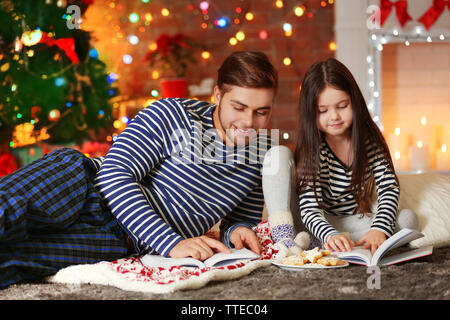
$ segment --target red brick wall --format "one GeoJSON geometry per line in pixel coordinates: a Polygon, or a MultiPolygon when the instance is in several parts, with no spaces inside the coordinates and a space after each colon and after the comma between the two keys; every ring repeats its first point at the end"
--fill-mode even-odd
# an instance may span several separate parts
{"type": "Polygon", "coordinates": [[[279,72],[280,80],[279,91],[272,120],[272,127],[294,132],[296,127],[297,104],[300,84],[307,69],[313,62],[335,56],[329,48],[329,43],[334,40],[334,5],[321,1],[326,4],[323,8],[319,0],[302,1],[284,0],[284,8],[276,8],[274,0],[224,0],[210,1],[209,14],[213,20],[222,14],[234,18],[236,7],[240,6],[244,12],[251,11],[254,15],[254,21],[246,21],[242,13],[240,25],[232,24],[224,29],[212,28],[202,29],[203,15],[195,12],[200,1],[184,0],[170,1],[151,1],[147,4],[137,1],[110,1],[96,1],[89,9],[82,27],[87,30],[92,31],[97,39],[95,45],[102,60],[108,65],[110,72],[116,72],[119,76],[118,84],[122,95],[130,97],[149,95],[150,89],[159,88],[159,82],[151,79],[151,71],[143,60],[150,44],[162,33],[172,34],[182,32],[205,44],[211,53],[211,59],[207,61],[199,60],[199,66],[191,69],[188,80],[190,84],[199,84],[202,79],[209,77],[216,78],[217,69],[227,55],[236,50],[258,50],[266,53],[279,72]],[[142,20],[132,25],[127,18],[132,11],[142,15],[148,12],[152,14],[153,19],[147,27],[142,20]],[[232,47],[228,42],[229,38],[242,30],[246,34],[245,40],[232,47]],[[292,7],[304,3],[308,11],[301,17],[294,16],[292,7]],[[292,25],[293,33],[291,37],[285,37],[282,27],[284,22],[288,22],[292,25]],[[127,37],[132,34],[138,35],[140,42],[134,46],[127,41],[127,37]],[[122,57],[125,53],[133,56],[133,63],[127,65],[122,62],[122,57]],[[265,40],[259,39],[258,34],[263,28],[269,32],[269,38],[265,40]],[[160,11],[165,5],[171,12],[170,17],[162,17],[160,11]],[[285,56],[290,56],[293,62],[289,67],[282,64],[285,56]],[[313,18],[308,17],[307,12],[313,12],[313,18]]]}

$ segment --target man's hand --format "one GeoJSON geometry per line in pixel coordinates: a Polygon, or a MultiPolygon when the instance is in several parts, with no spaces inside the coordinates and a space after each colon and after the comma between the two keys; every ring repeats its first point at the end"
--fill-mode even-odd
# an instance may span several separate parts
{"type": "Polygon", "coordinates": [[[199,260],[205,260],[210,257],[216,252],[213,251],[220,252],[231,253],[231,250],[225,245],[221,242],[215,239],[205,236],[199,236],[201,237],[196,237],[182,240],[169,251],[169,256],[173,258],[179,258],[192,257],[199,260]]]}
{"type": "Polygon", "coordinates": [[[230,237],[230,241],[236,249],[242,249],[244,246],[248,248],[252,251],[259,255],[261,254],[262,249],[260,244],[255,233],[251,230],[243,226],[239,226],[231,233],[230,237]]]}
{"type": "Polygon", "coordinates": [[[355,246],[359,246],[363,244],[364,244],[363,248],[365,249],[369,249],[370,248],[372,255],[376,251],[381,244],[386,240],[386,235],[381,231],[374,229],[372,229],[366,233],[362,238],[355,243],[355,246]]]}

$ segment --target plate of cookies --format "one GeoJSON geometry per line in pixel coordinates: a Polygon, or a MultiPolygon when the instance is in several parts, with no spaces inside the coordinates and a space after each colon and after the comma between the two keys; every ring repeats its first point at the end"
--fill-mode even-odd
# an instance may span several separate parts
{"type": "Polygon", "coordinates": [[[309,269],[315,269],[338,268],[347,267],[349,263],[338,258],[332,255],[329,250],[323,250],[318,247],[315,248],[310,250],[305,250],[300,253],[300,255],[292,255],[285,258],[280,261],[272,261],[272,265],[273,264],[283,269],[296,271],[300,270],[309,269]]]}

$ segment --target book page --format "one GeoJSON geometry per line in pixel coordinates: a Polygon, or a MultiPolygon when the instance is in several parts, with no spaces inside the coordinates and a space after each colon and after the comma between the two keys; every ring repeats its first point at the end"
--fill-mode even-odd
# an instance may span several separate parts
{"type": "Polygon", "coordinates": [[[415,230],[408,229],[404,228],[399,231],[393,235],[381,244],[374,254],[372,260],[372,265],[377,265],[380,260],[388,251],[406,244],[413,240],[423,237],[423,234],[415,230]]]}
{"type": "Polygon", "coordinates": [[[364,249],[360,246],[357,247],[353,247],[352,251],[350,252],[333,252],[333,255],[335,255],[339,258],[346,261],[362,263],[366,265],[370,265],[370,260],[371,262],[372,256],[369,249],[364,249]]]}
{"type": "Polygon", "coordinates": [[[433,246],[425,246],[427,247],[422,247],[414,250],[401,253],[392,255],[384,258],[378,263],[382,266],[385,266],[397,263],[406,261],[425,256],[430,255],[432,254],[433,246]]]}
{"type": "Polygon", "coordinates": [[[238,260],[245,259],[256,259],[261,257],[249,249],[244,248],[238,250],[233,248],[231,254],[220,252],[216,254],[204,261],[204,264],[209,267],[214,267],[227,265],[232,263],[238,260]]]}
{"type": "Polygon", "coordinates": [[[204,263],[199,260],[192,258],[173,258],[156,255],[146,254],[140,259],[143,264],[149,267],[158,267],[167,268],[175,266],[196,267],[200,268],[205,267],[204,263]]]}

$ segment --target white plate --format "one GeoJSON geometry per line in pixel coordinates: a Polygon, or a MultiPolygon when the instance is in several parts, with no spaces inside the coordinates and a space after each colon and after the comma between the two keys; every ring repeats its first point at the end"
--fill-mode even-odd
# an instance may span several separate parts
{"type": "Polygon", "coordinates": [[[316,263],[316,264],[295,265],[289,265],[283,264],[279,262],[272,261],[271,263],[276,266],[282,269],[293,271],[301,271],[307,269],[324,269],[341,268],[349,266],[349,263],[344,261],[346,263],[345,264],[337,266],[324,266],[316,263]]]}

